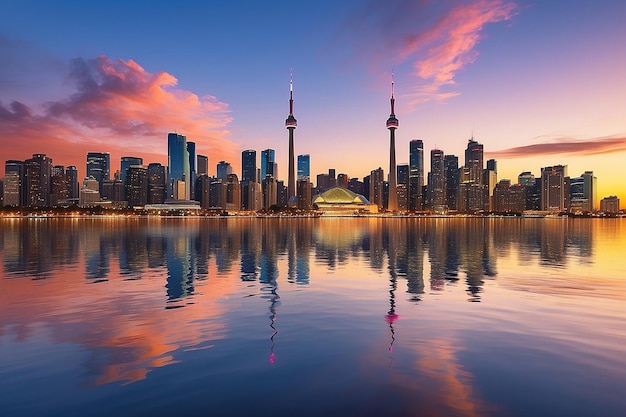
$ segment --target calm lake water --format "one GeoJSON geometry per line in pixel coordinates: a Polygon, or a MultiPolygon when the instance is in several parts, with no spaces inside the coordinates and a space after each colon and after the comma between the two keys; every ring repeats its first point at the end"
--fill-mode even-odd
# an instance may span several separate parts
{"type": "Polygon", "coordinates": [[[405,218],[218,219],[0,219],[0,416],[124,416],[128,415],[313,416],[624,416],[626,405],[626,219],[405,218]]]}

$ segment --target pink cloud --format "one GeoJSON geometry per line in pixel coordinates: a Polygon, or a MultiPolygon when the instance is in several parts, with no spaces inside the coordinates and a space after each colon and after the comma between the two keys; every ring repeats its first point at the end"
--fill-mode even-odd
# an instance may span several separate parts
{"type": "Polygon", "coordinates": [[[454,85],[457,72],[477,59],[478,55],[476,48],[482,38],[485,25],[511,19],[517,12],[517,4],[506,0],[484,0],[470,1],[452,0],[444,1],[410,0],[399,0],[394,2],[375,2],[362,14],[355,17],[351,26],[359,41],[360,53],[366,56],[378,67],[383,63],[389,66],[401,66],[407,63],[411,65],[410,73],[417,77],[412,92],[406,94],[412,105],[434,100],[445,100],[461,93],[449,87],[454,85]]]}
{"type": "Polygon", "coordinates": [[[91,60],[76,59],[71,62],[69,80],[75,91],[63,99],[45,103],[43,114],[36,114],[33,109],[15,100],[6,106],[0,102],[0,153],[8,159],[20,159],[28,157],[33,153],[45,153],[52,157],[55,163],[76,164],[80,170],[83,166],[87,151],[111,152],[112,161],[119,161],[119,155],[133,155],[142,156],[149,161],[165,162],[167,153],[166,133],[175,131],[187,136],[188,140],[195,141],[199,153],[208,154],[212,160],[235,160],[237,147],[227,139],[229,134],[227,126],[232,120],[229,114],[228,105],[211,96],[200,96],[177,87],[177,79],[172,75],[163,71],[151,73],[132,60],[111,60],[104,55],[91,60]]]}
{"type": "Polygon", "coordinates": [[[583,140],[578,140],[571,138],[557,138],[550,142],[539,143],[516,147],[488,153],[489,157],[513,158],[544,155],[564,154],[577,155],[599,155],[626,151],[626,136],[609,136],[583,140]]]}

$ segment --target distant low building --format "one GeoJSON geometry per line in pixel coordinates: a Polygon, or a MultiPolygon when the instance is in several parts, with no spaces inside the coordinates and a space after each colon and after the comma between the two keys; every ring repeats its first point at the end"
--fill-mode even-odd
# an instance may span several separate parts
{"type": "Polygon", "coordinates": [[[317,206],[318,210],[326,213],[343,214],[366,213],[378,213],[378,205],[370,203],[364,196],[355,193],[343,187],[335,187],[313,197],[312,203],[317,206]]]}
{"type": "Polygon", "coordinates": [[[619,213],[620,205],[620,199],[616,196],[610,196],[602,199],[600,203],[600,211],[604,213],[611,214],[615,214],[619,213]]]}

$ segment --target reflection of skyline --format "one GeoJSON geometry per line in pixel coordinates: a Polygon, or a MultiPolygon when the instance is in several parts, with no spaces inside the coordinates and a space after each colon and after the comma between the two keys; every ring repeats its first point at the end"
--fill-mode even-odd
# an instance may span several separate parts
{"type": "MultiPolygon", "coordinates": [[[[357,219],[350,233],[344,233],[346,221],[329,219],[219,219],[214,221],[165,219],[159,220],[96,220],[78,221],[67,219],[34,222],[26,220],[0,223],[0,246],[5,279],[19,280],[23,277],[50,281],[64,302],[84,292],[79,285],[92,283],[88,302],[94,303],[94,318],[84,317],[80,326],[72,315],[80,308],[73,307],[55,317],[46,312],[44,294],[23,295],[23,299],[41,300],[30,313],[64,330],[55,331],[55,341],[65,342],[63,334],[70,334],[69,341],[88,346],[92,356],[86,369],[98,382],[131,381],[143,378],[155,367],[175,363],[174,352],[184,346],[200,345],[213,338],[219,338],[220,324],[202,322],[208,317],[219,316],[219,305],[211,305],[212,314],[202,310],[200,327],[190,330],[180,329],[173,315],[167,315],[165,307],[186,307],[201,293],[213,299],[233,291],[238,283],[215,278],[228,273],[236,274],[240,282],[259,283],[263,297],[269,301],[271,356],[277,332],[279,265],[287,266],[281,277],[290,285],[315,286],[316,275],[311,273],[311,267],[332,270],[358,259],[377,274],[389,275],[389,308],[386,316],[391,334],[391,348],[395,339],[396,302],[405,281],[406,299],[413,302],[424,300],[424,275],[428,273],[430,291],[439,291],[449,283],[464,280],[470,301],[480,301],[484,281],[497,276],[497,259],[500,253],[520,250],[520,257],[534,257],[540,262],[557,259],[556,266],[568,262],[571,256],[587,256],[592,253],[593,228],[585,227],[570,231],[573,227],[566,221],[550,222],[544,230],[539,223],[514,220],[404,219],[357,219]],[[153,287],[162,300],[154,305],[163,312],[150,317],[137,317],[134,312],[139,301],[130,290],[136,285],[153,287]],[[68,278],[61,277],[58,271],[67,271],[68,278]],[[189,332],[181,337],[178,331],[189,332]],[[91,326],[102,321],[105,325],[91,326]]],[[[18,304],[2,303],[3,329],[25,314],[17,310],[6,312],[18,304]]],[[[183,308],[180,318],[187,323],[194,318],[183,308]]],[[[23,328],[25,338],[32,330],[23,328]]]]}

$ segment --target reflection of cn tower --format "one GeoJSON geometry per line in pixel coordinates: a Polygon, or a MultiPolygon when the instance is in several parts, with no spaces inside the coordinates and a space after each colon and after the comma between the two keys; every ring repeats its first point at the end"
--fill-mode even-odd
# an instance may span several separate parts
{"type": "Polygon", "coordinates": [[[393,346],[395,339],[395,331],[393,326],[394,322],[398,320],[399,316],[395,312],[395,292],[397,288],[396,256],[395,246],[393,237],[389,242],[389,260],[390,282],[389,296],[390,308],[385,318],[386,322],[389,324],[391,335],[391,343],[390,341],[389,351],[393,351],[393,346]]]}
{"type": "Polygon", "coordinates": [[[274,364],[275,360],[274,348],[275,344],[275,337],[278,332],[274,325],[277,318],[277,309],[280,304],[280,298],[277,291],[277,283],[278,269],[276,265],[276,260],[273,254],[263,254],[261,260],[261,271],[260,282],[265,285],[260,289],[264,294],[261,298],[269,299],[270,303],[269,311],[270,327],[272,331],[270,338],[271,344],[271,348],[269,358],[270,363],[274,364]]]}

